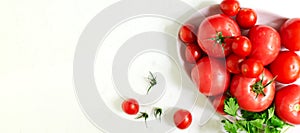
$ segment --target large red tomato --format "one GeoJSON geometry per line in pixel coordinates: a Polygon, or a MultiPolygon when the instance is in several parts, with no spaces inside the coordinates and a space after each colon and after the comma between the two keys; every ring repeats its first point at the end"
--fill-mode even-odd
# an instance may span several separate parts
{"type": "Polygon", "coordinates": [[[273,75],[277,75],[276,81],[287,84],[290,83],[294,82],[299,78],[300,74],[300,57],[295,53],[291,51],[284,51],[280,52],[276,59],[271,63],[270,67],[270,71],[271,71],[273,75]]]}
{"type": "Polygon", "coordinates": [[[269,26],[263,25],[254,25],[249,31],[248,35],[252,45],[252,50],[250,55],[249,56],[250,58],[254,58],[260,60],[263,64],[265,66],[271,63],[277,56],[280,50],[281,46],[280,36],[278,32],[273,28],[269,26]]]}
{"type": "Polygon", "coordinates": [[[238,103],[241,108],[241,109],[253,112],[259,112],[263,111],[269,107],[271,105],[274,98],[275,92],[275,82],[272,82],[273,78],[273,75],[266,69],[264,69],[264,71],[259,77],[255,78],[248,78],[244,76],[240,75],[235,75],[232,80],[231,82],[230,89],[230,93],[235,97],[236,97],[238,103]],[[271,84],[267,83],[271,82],[271,84]]]}
{"type": "Polygon", "coordinates": [[[299,51],[300,49],[300,18],[293,18],[288,20],[281,26],[280,30],[280,34],[282,41],[283,46],[292,51],[299,51]]]}
{"type": "Polygon", "coordinates": [[[226,60],[221,60],[213,58],[203,57],[197,63],[193,68],[191,72],[191,77],[193,81],[197,86],[200,92],[205,95],[208,96],[213,96],[221,94],[225,92],[228,88],[230,80],[230,73],[226,70],[225,61],[226,60]]]}
{"type": "Polygon", "coordinates": [[[290,124],[297,125],[295,124],[300,124],[300,86],[298,85],[293,84],[280,89],[281,90],[277,91],[275,98],[275,111],[278,117],[282,119],[284,121],[290,124]]]}
{"type": "Polygon", "coordinates": [[[199,45],[205,53],[206,52],[209,56],[218,57],[224,57],[230,54],[231,50],[230,46],[231,45],[226,43],[226,39],[234,36],[238,36],[242,34],[241,33],[239,27],[235,21],[229,17],[223,14],[218,14],[207,17],[203,20],[200,25],[198,29],[197,38],[198,36],[198,41],[199,45]]]}

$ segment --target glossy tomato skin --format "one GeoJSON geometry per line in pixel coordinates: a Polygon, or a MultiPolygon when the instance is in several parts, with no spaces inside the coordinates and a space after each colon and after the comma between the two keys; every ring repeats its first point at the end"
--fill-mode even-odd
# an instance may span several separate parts
{"type": "Polygon", "coordinates": [[[176,126],[177,127],[180,129],[185,129],[189,127],[192,122],[192,115],[188,110],[180,109],[176,111],[173,116],[174,123],[176,126]]]}
{"type": "Polygon", "coordinates": [[[182,41],[185,43],[192,43],[196,41],[195,28],[195,26],[191,24],[186,24],[182,26],[179,32],[179,37],[181,40],[182,41]]]}
{"type": "Polygon", "coordinates": [[[193,63],[193,64],[197,62],[197,60],[199,60],[202,54],[200,47],[196,44],[190,43],[192,44],[188,44],[185,50],[185,57],[187,62],[192,63],[193,63]]]}
{"type": "Polygon", "coordinates": [[[229,72],[235,74],[239,74],[241,71],[240,67],[242,62],[243,62],[245,58],[243,57],[237,56],[236,54],[233,54],[229,55],[226,59],[226,67],[229,72]]]}
{"type": "Polygon", "coordinates": [[[276,81],[287,84],[295,82],[299,77],[300,75],[300,57],[295,53],[291,51],[281,51],[277,57],[270,65],[270,71],[271,71],[273,75],[277,75],[276,81]]]}
{"type": "Polygon", "coordinates": [[[220,95],[218,96],[213,99],[213,103],[212,103],[214,107],[216,110],[216,112],[222,115],[226,115],[225,111],[224,113],[224,109],[225,99],[228,97],[225,95],[220,95]]]}
{"type": "Polygon", "coordinates": [[[260,60],[250,58],[245,60],[241,63],[241,72],[243,76],[251,78],[255,78],[257,77],[263,72],[264,68],[264,67],[260,60]]]}
{"type": "Polygon", "coordinates": [[[240,5],[238,1],[236,0],[223,0],[220,4],[220,8],[222,12],[226,15],[230,16],[234,16],[238,13],[240,9],[240,5]]]}
{"type": "Polygon", "coordinates": [[[273,82],[269,85],[263,89],[265,96],[262,94],[257,95],[253,90],[252,87],[255,83],[262,79],[262,74],[263,76],[263,85],[265,85],[270,81],[273,79],[273,75],[266,69],[264,69],[264,71],[259,77],[255,78],[248,78],[244,76],[240,75],[235,75],[232,79],[232,81],[230,87],[230,93],[236,98],[239,105],[241,109],[248,111],[255,112],[259,112],[263,111],[269,107],[271,105],[275,95],[275,83],[273,82]]]}
{"type": "Polygon", "coordinates": [[[217,14],[205,18],[201,23],[199,26],[197,35],[198,41],[198,43],[202,50],[210,56],[215,57],[224,57],[230,54],[230,46],[227,45],[224,40],[227,40],[223,38],[226,37],[230,37],[237,36],[241,35],[240,29],[235,21],[229,17],[223,14],[217,14]],[[229,47],[229,49],[224,50],[223,47],[229,47]]]}
{"type": "Polygon", "coordinates": [[[235,37],[233,40],[232,45],[231,43],[231,48],[233,52],[234,53],[239,56],[244,57],[248,56],[251,52],[252,46],[250,40],[245,36],[237,36],[239,37],[235,37]]]}
{"type": "Polygon", "coordinates": [[[130,115],[134,115],[138,113],[139,111],[139,102],[138,104],[137,100],[130,98],[131,99],[124,100],[122,104],[122,110],[126,113],[130,115]]]}
{"type": "Polygon", "coordinates": [[[290,124],[295,125],[299,125],[300,123],[300,86],[295,84],[293,84],[282,88],[278,91],[277,92],[275,98],[275,112],[278,117],[282,120],[290,124]]]}
{"type": "Polygon", "coordinates": [[[239,26],[243,29],[248,29],[252,27],[256,24],[257,19],[257,15],[255,11],[253,9],[247,8],[244,8],[240,9],[236,16],[236,20],[239,26]]]}
{"type": "Polygon", "coordinates": [[[223,94],[228,88],[230,80],[230,74],[226,69],[224,60],[216,59],[215,58],[203,57],[197,63],[192,69],[191,72],[191,77],[193,81],[197,86],[200,92],[205,95],[208,96],[215,96],[221,94],[223,94]]]}
{"type": "Polygon", "coordinates": [[[278,54],[281,48],[281,44],[280,37],[279,33],[273,28],[269,26],[263,25],[255,25],[249,30],[248,35],[252,45],[252,50],[249,56],[247,57],[252,58],[253,58],[261,61],[263,64],[265,66],[269,64],[273,61],[274,61],[278,54]]]}
{"type": "Polygon", "coordinates": [[[292,51],[299,51],[300,49],[300,18],[293,18],[288,20],[282,24],[280,30],[280,34],[282,41],[282,45],[288,49],[292,51]]]}

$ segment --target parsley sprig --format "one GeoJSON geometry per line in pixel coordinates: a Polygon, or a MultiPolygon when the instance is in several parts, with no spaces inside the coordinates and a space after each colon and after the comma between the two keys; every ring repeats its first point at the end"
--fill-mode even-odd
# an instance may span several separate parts
{"type": "Polygon", "coordinates": [[[248,133],[281,133],[286,129],[292,125],[288,124],[279,119],[274,113],[275,107],[273,106],[270,107],[266,110],[262,112],[251,112],[243,110],[240,110],[240,113],[238,113],[239,109],[239,106],[235,98],[229,98],[225,100],[224,111],[226,113],[234,118],[234,120],[225,119],[221,121],[224,125],[224,129],[229,133],[237,133],[242,131],[246,131],[248,133]]]}

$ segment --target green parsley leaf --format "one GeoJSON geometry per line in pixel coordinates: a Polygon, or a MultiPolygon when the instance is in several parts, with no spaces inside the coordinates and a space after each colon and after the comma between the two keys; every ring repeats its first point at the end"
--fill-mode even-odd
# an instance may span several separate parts
{"type": "Polygon", "coordinates": [[[228,114],[228,115],[235,116],[237,115],[237,112],[239,108],[239,104],[238,106],[237,102],[235,98],[228,98],[230,99],[226,99],[225,102],[224,108],[224,112],[228,114]]]}
{"type": "Polygon", "coordinates": [[[224,127],[227,132],[230,133],[237,133],[238,127],[237,129],[237,125],[233,123],[228,120],[222,120],[222,123],[224,123],[224,127]]]}
{"type": "Polygon", "coordinates": [[[253,120],[249,122],[250,124],[259,129],[263,129],[264,120],[262,119],[255,119],[257,120],[253,120]]]}
{"type": "Polygon", "coordinates": [[[274,115],[274,113],[275,107],[273,106],[267,110],[268,114],[268,116],[267,120],[271,119],[274,115]]]}

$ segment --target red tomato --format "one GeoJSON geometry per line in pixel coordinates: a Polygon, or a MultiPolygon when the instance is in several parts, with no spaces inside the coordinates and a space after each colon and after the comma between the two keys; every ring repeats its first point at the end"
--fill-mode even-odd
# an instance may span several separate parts
{"type": "Polygon", "coordinates": [[[219,95],[221,96],[216,96],[218,97],[214,98],[213,103],[212,103],[215,109],[217,110],[215,111],[222,115],[226,115],[226,113],[224,111],[224,106],[225,102],[224,104],[226,97],[227,99],[226,95],[219,95]]]}
{"type": "Polygon", "coordinates": [[[236,16],[236,20],[239,26],[243,29],[248,29],[252,27],[256,24],[257,19],[257,15],[255,11],[249,8],[242,8],[242,10],[241,8],[236,16]]]}
{"type": "Polygon", "coordinates": [[[251,52],[252,45],[251,44],[250,40],[245,36],[237,36],[239,37],[235,37],[233,40],[232,45],[231,43],[231,48],[233,52],[234,53],[239,56],[243,57],[248,56],[251,52]]]}
{"type": "Polygon", "coordinates": [[[122,106],[122,110],[126,113],[132,115],[137,114],[139,111],[139,106],[138,102],[134,99],[128,99],[124,101],[123,100],[122,106]]]}
{"type": "Polygon", "coordinates": [[[198,29],[197,38],[198,36],[198,43],[202,50],[207,53],[207,55],[215,57],[224,57],[230,54],[231,50],[230,46],[231,45],[226,43],[226,38],[237,36],[241,35],[240,29],[235,21],[229,17],[223,14],[217,14],[205,18],[201,23],[198,29]]]}
{"type": "Polygon", "coordinates": [[[230,87],[230,93],[235,97],[236,97],[238,103],[241,109],[253,112],[259,112],[263,111],[269,107],[271,105],[275,95],[275,82],[270,83],[272,84],[266,85],[273,80],[273,75],[266,69],[264,69],[264,71],[259,77],[255,78],[248,78],[244,76],[240,75],[235,75],[232,80],[230,87]]]}
{"type": "Polygon", "coordinates": [[[250,78],[255,78],[257,77],[263,72],[264,68],[263,63],[262,65],[261,61],[254,59],[249,58],[249,59],[244,60],[241,65],[241,71],[242,75],[250,78]]]}
{"type": "Polygon", "coordinates": [[[249,58],[252,58],[260,60],[263,64],[265,66],[271,63],[277,56],[281,48],[281,44],[280,37],[279,33],[273,28],[269,26],[263,25],[256,25],[250,29],[248,34],[252,45],[252,50],[250,56],[249,54],[249,58]]]}
{"type": "Polygon", "coordinates": [[[223,0],[220,4],[220,8],[222,12],[226,15],[231,16],[235,16],[238,12],[240,9],[240,5],[238,1],[234,0],[223,0]]]}
{"type": "Polygon", "coordinates": [[[280,90],[276,92],[275,101],[275,112],[278,117],[282,120],[288,123],[293,125],[300,124],[300,86],[298,85],[293,84],[280,89],[280,90]]]}
{"type": "Polygon", "coordinates": [[[173,119],[176,126],[180,129],[185,129],[189,127],[192,122],[192,117],[191,113],[188,110],[180,109],[178,110],[177,110],[173,116],[173,119]]]}
{"type": "Polygon", "coordinates": [[[200,59],[202,51],[201,53],[201,51],[200,47],[196,44],[188,44],[187,48],[186,46],[185,55],[186,61],[190,63],[196,63],[198,59],[199,60],[200,59]]]}
{"type": "Polygon", "coordinates": [[[273,75],[277,75],[276,81],[287,84],[294,82],[299,78],[300,74],[300,57],[295,53],[291,51],[283,51],[281,52],[280,52],[276,59],[271,63],[270,67],[270,71],[271,71],[273,75]]]}
{"type": "Polygon", "coordinates": [[[190,24],[186,24],[182,26],[179,32],[179,37],[181,40],[182,41],[186,43],[192,43],[196,41],[195,28],[195,26],[190,24]]]}
{"type": "Polygon", "coordinates": [[[230,74],[226,69],[225,65],[225,61],[217,59],[206,57],[202,57],[192,69],[191,72],[191,77],[193,81],[197,86],[200,92],[205,95],[208,96],[215,96],[221,94],[223,94],[228,88],[230,80],[230,74]]]}
{"type": "Polygon", "coordinates": [[[234,74],[238,74],[242,71],[240,71],[240,66],[243,61],[244,61],[244,57],[241,57],[234,54],[229,55],[226,59],[226,67],[228,71],[234,74]]]}
{"type": "Polygon", "coordinates": [[[282,41],[282,45],[288,49],[292,51],[299,51],[300,49],[300,18],[293,18],[286,21],[286,22],[282,24],[280,30],[280,34],[282,41]]]}

